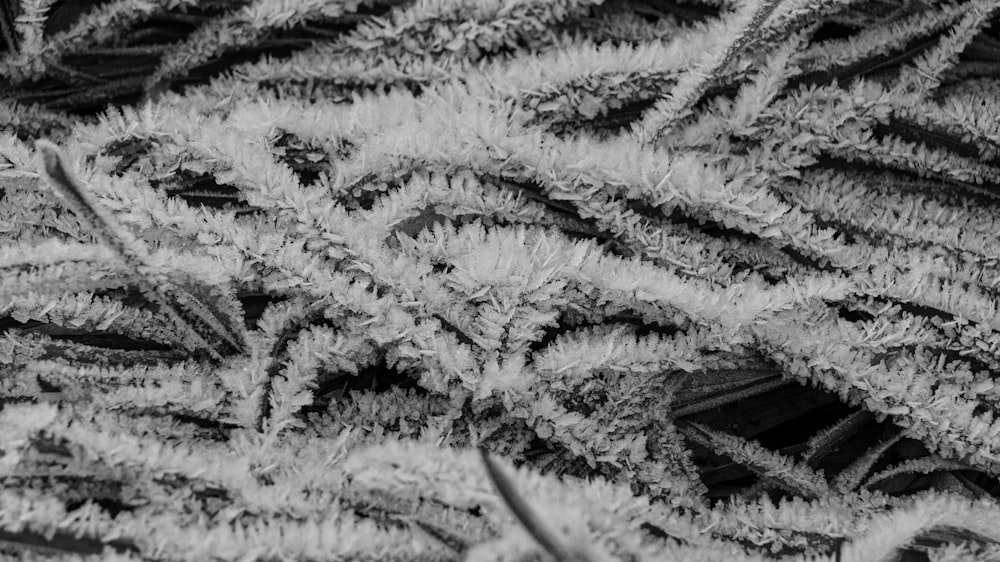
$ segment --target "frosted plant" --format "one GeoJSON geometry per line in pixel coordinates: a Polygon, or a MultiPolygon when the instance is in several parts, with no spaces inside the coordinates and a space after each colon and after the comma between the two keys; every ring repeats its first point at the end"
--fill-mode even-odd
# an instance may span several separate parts
{"type": "Polygon", "coordinates": [[[997,203],[1000,174],[997,2],[516,0],[26,2],[0,2],[0,552],[14,559],[209,560],[471,559],[892,560],[971,560],[999,558],[1000,428],[997,203]]]}

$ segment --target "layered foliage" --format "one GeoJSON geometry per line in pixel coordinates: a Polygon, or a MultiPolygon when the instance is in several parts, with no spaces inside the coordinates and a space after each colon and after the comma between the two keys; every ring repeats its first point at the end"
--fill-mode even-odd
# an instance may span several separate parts
{"type": "Polygon", "coordinates": [[[1000,226],[1000,2],[793,0],[671,2],[667,0],[261,0],[230,2],[172,0],[0,1],[0,551],[10,559],[203,560],[1000,560],[1000,384],[1000,226]]]}

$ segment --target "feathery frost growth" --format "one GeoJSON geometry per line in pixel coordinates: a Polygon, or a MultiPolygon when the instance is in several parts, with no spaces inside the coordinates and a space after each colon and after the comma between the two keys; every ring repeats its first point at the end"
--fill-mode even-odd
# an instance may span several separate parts
{"type": "Polygon", "coordinates": [[[0,0],[0,558],[16,560],[220,561],[227,560],[737,560],[1000,560],[1000,113],[1000,3],[990,0],[919,2],[896,0],[114,0],[106,1],[0,0]]]}

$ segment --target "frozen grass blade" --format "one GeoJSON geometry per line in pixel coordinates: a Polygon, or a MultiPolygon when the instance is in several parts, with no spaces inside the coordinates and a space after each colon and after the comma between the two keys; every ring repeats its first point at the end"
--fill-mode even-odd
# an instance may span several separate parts
{"type": "Polygon", "coordinates": [[[237,306],[221,307],[217,305],[233,300],[224,291],[203,287],[188,278],[179,283],[147,265],[148,252],[143,243],[135,238],[99,205],[87,189],[65,164],[65,158],[55,144],[45,140],[38,140],[35,144],[42,160],[41,174],[100,241],[108,245],[140,280],[140,289],[148,299],[158,305],[165,314],[170,317],[183,334],[182,345],[189,350],[203,352],[217,361],[225,354],[241,351],[243,346],[237,306]]]}
{"type": "Polygon", "coordinates": [[[597,558],[590,553],[585,547],[571,547],[550,527],[524,499],[516,489],[515,484],[499,465],[495,462],[485,450],[480,449],[483,462],[494,486],[509,508],[532,537],[550,554],[559,562],[597,562],[597,558]]]}

